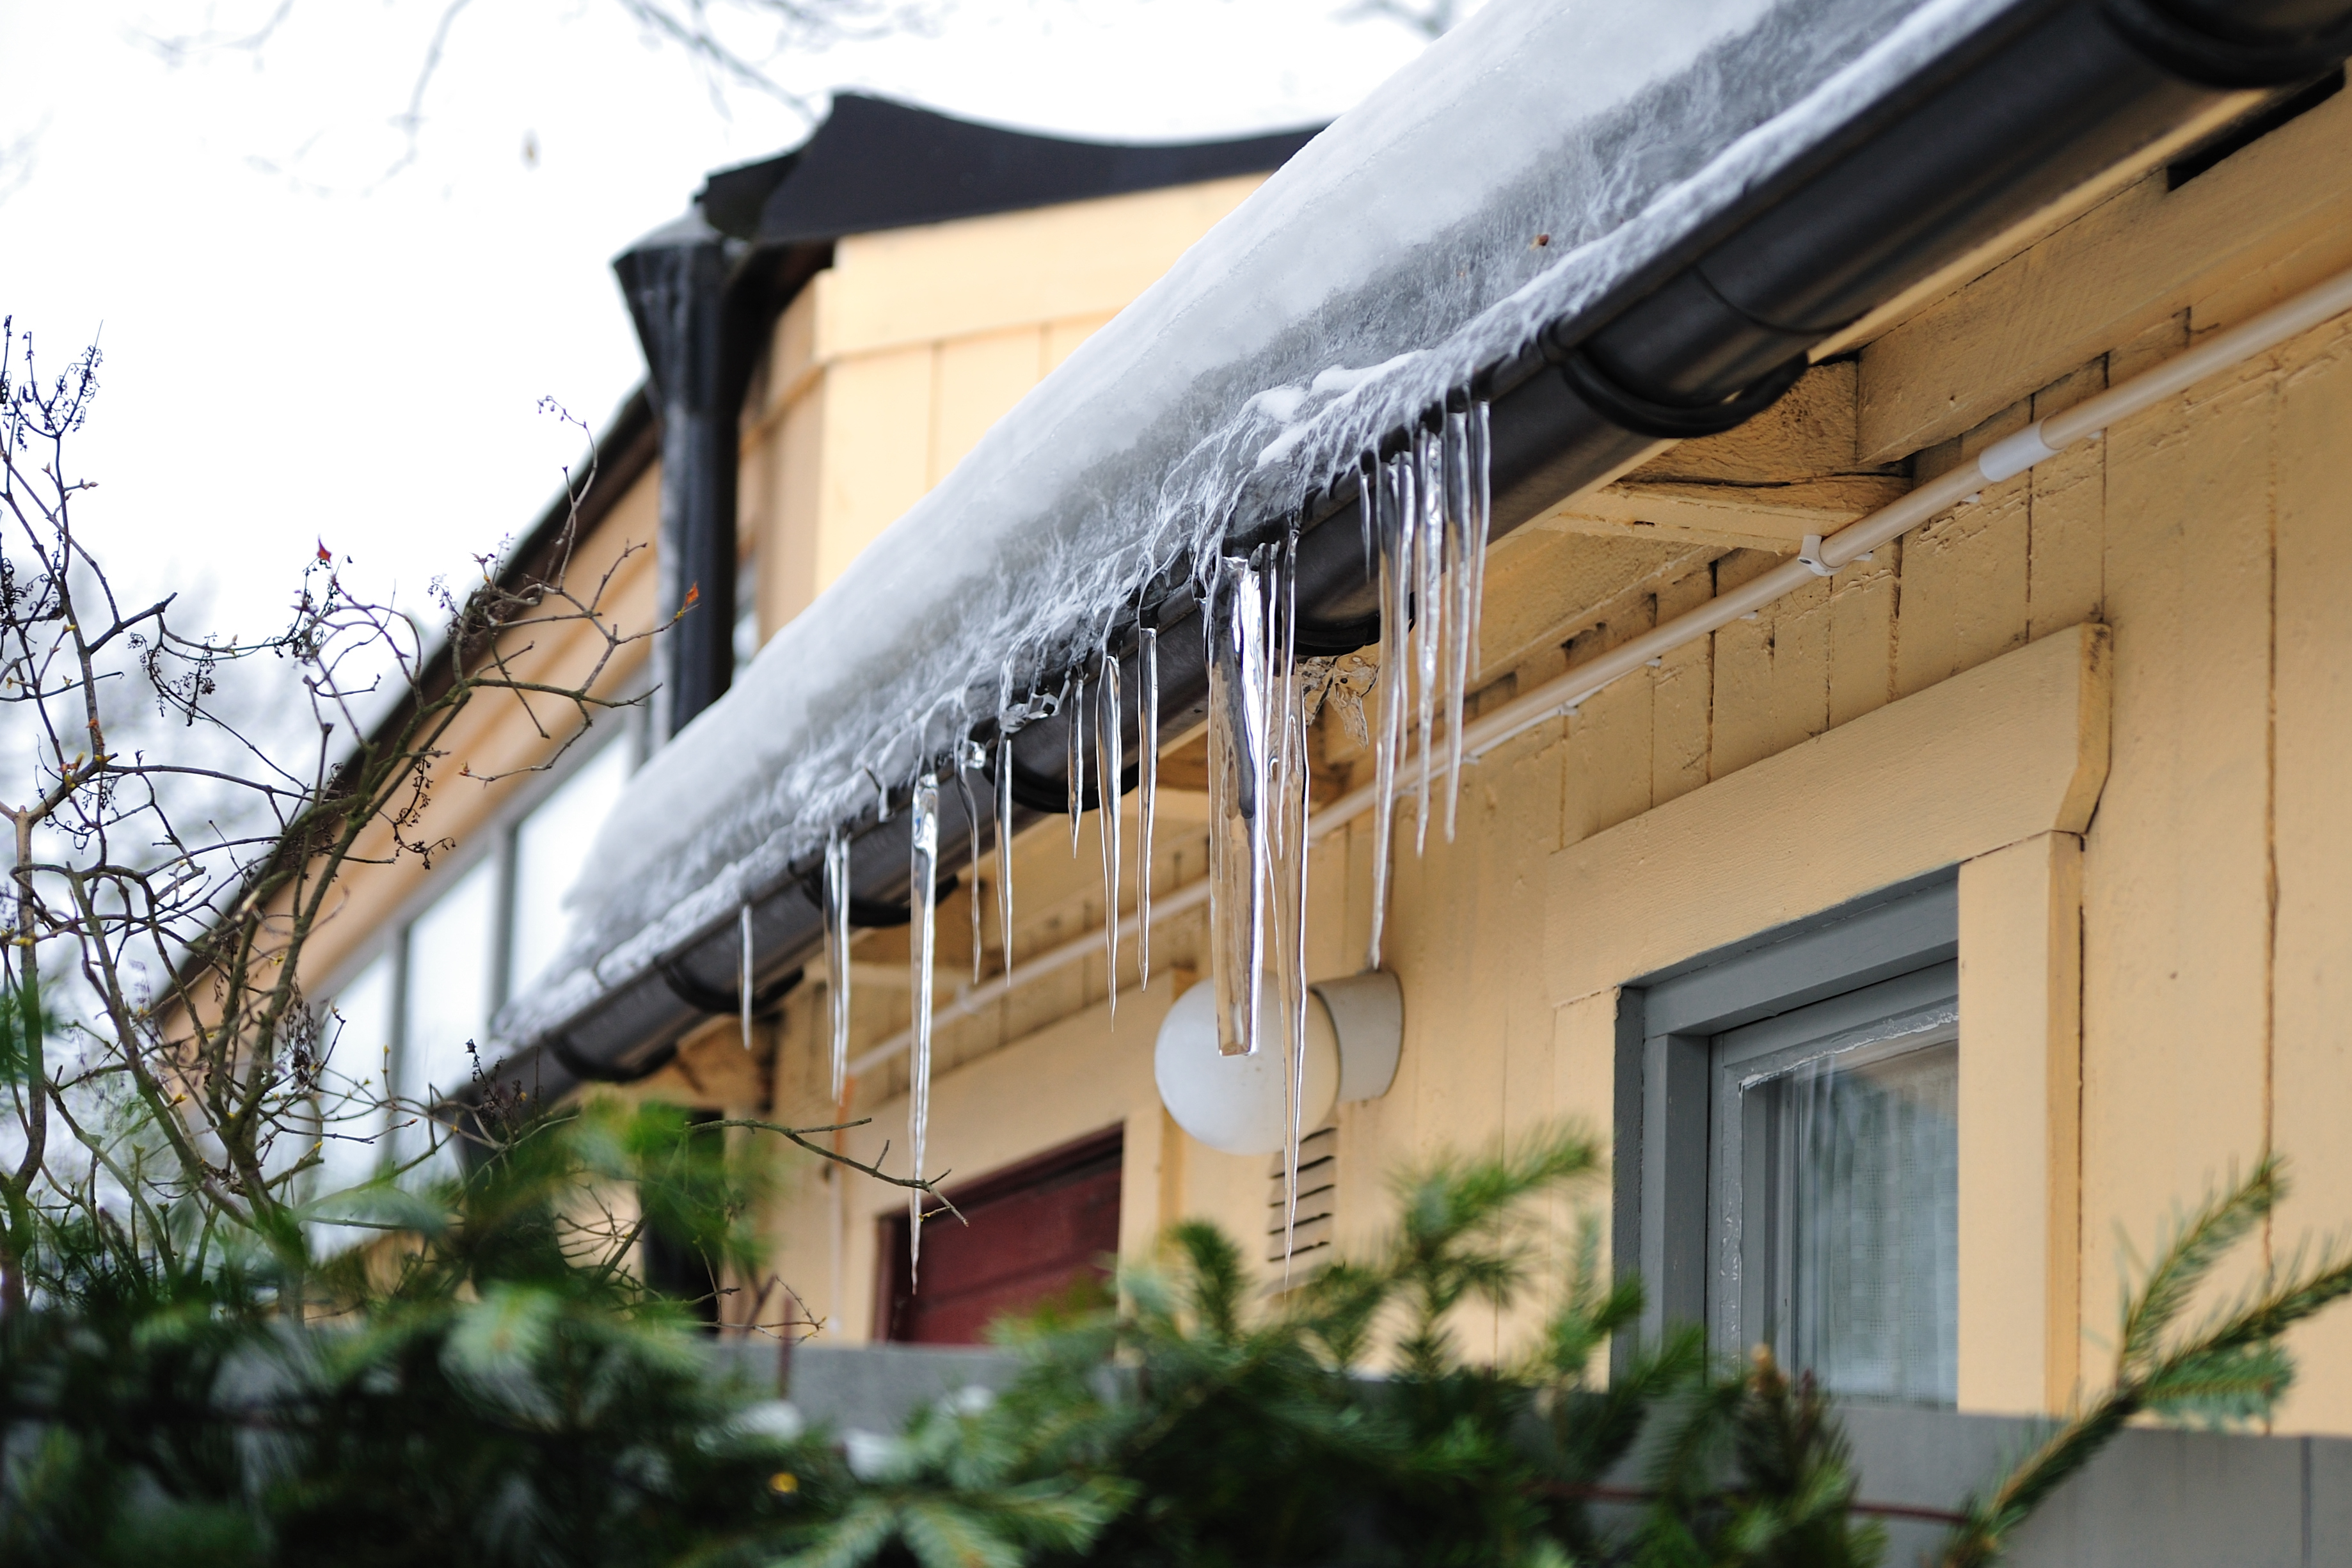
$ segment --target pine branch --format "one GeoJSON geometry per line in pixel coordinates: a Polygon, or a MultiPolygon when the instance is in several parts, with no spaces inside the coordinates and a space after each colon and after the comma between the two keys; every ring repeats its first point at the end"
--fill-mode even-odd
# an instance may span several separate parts
{"type": "Polygon", "coordinates": [[[2016,1464],[1989,1494],[1969,1499],[1938,1560],[1942,1568],[1987,1568],[2003,1556],[2016,1530],[2066,1481],[2084,1469],[2135,1416],[2144,1414],[2225,1424],[2265,1418],[2291,1383],[2294,1363],[2278,1339],[2284,1331],[2352,1292],[2352,1256],[2337,1246],[2322,1248],[2318,1262],[2306,1268],[2302,1249],[2247,1294],[2215,1312],[2183,1342],[2165,1349],[2167,1332],[2215,1267],[2286,1195],[2284,1160],[2266,1155],[2249,1176],[2177,1225],[2137,1291],[2125,1302],[2115,1383],[2095,1403],[2079,1409],[2016,1464]]]}

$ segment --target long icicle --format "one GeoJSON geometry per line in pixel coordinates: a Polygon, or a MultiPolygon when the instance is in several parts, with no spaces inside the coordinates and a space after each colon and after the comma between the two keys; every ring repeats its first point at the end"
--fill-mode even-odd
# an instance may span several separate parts
{"type": "Polygon", "coordinates": [[[1413,667],[1419,755],[1415,855],[1425,853],[1433,779],[1434,725],[1441,676],[1444,602],[1441,576],[1444,563],[1440,486],[1436,481],[1434,444],[1426,426],[1416,424],[1410,451],[1399,461],[1406,466],[1414,517],[1412,556],[1413,613],[1413,667]]]}
{"type": "Polygon", "coordinates": [[[1209,763],[1211,794],[1211,925],[1220,1051],[1228,1055],[1254,1053],[1258,1046],[1256,1024],[1264,958],[1266,842],[1263,817],[1267,796],[1266,721],[1264,705],[1265,653],[1262,575],[1255,563],[1244,558],[1221,558],[1212,568],[1204,627],[1210,687],[1209,763]]]}
{"type": "Polygon", "coordinates": [[[1483,539],[1472,540],[1468,438],[1469,416],[1466,404],[1461,409],[1448,408],[1444,413],[1440,450],[1447,621],[1445,685],[1443,704],[1447,746],[1444,787],[1445,838],[1452,843],[1456,829],[1465,701],[1476,653],[1472,632],[1474,618],[1467,597],[1473,586],[1472,560],[1483,549],[1483,539]]]}
{"type": "Polygon", "coordinates": [[[1307,1039],[1306,921],[1308,860],[1307,813],[1311,781],[1307,719],[1297,663],[1297,534],[1286,538],[1277,557],[1266,609],[1273,627],[1268,699],[1280,706],[1274,798],[1267,817],[1276,850],[1267,867],[1276,881],[1267,902],[1274,914],[1283,1012],[1286,1096],[1284,1266],[1286,1283],[1295,1249],[1307,1039]]]}
{"type": "Polygon", "coordinates": [[[1118,947],[1121,831],[1119,789],[1123,775],[1120,667],[1115,655],[1106,651],[1098,684],[1099,712],[1096,722],[1097,818],[1106,902],[1105,926],[1108,1011],[1115,1021],[1118,992],[1118,947]]]}
{"type": "MultiPolygon", "coordinates": [[[[916,783],[911,807],[909,858],[911,914],[910,967],[914,1038],[909,1067],[909,1117],[910,1172],[919,1181],[925,1175],[931,1064],[933,992],[935,971],[938,841],[938,779],[928,773],[916,783]]],[[[918,1284],[924,1194],[919,1187],[909,1193],[909,1283],[912,1290],[918,1284]]]]}
{"type": "Polygon", "coordinates": [[[997,747],[995,793],[996,814],[997,894],[1004,974],[1009,984],[1013,967],[1013,931],[1014,911],[1012,873],[1012,850],[1013,814],[1012,740],[1009,734],[1001,736],[997,747]]]}
{"type": "Polygon", "coordinates": [[[1402,509],[1391,484],[1391,469],[1379,465],[1364,475],[1364,525],[1373,538],[1381,610],[1377,715],[1373,733],[1375,788],[1372,857],[1372,907],[1366,967],[1374,971],[1381,967],[1387,904],[1391,875],[1394,803],[1409,692],[1406,586],[1401,567],[1402,509]]]}
{"type": "Polygon", "coordinates": [[[844,1103],[851,1017],[850,921],[850,839],[837,829],[827,842],[824,883],[826,904],[826,947],[832,1021],[830,1097],[836,1109],[844,1103]]]}
{"type": "Polygon", "coordinates": [[[740,907],[740,958],[739,971],[739,999],[742,1048],[748,1056],[752,1051],[754,938],[751,904],[747,900],[740,907]]]}
{"type": "Polygon", "coordinates": [[[1139,654],[1138,739],[1139,788],[1139,841],[1135,871],[1139,986],[1148,986],[1150,976],[1151,887],[1159,752],[1157,631],[1148,625],[1140,631],[1139,654]]]}
{"type": "Polygon", "coordinates": [[[967,827],[966,895],[970,916],[971,978],[974,987],[982,983],[983,976],[983,906],[979,886],[981,833],[979,803],[970,782],[971,771],[985,768],[985,751],[977,742],[965,738],[957,746],[955,780],[967,827]]]}
{"type": "Polygon", "coordinates": [[[1066,780],[1070,822],[1070,853],[1075,860],[1078,852],[1082,817],[1086,801],[1086,764],[1084,733],[1087,689],[1087,681],[1083,675],[1074,675],[1067,690],[1066,715],[1066,780]]]}
{"type": "Polygon", "coordinates": [[[1465,594],[1470,679],[1476,679],[1481,670],[1480,625],[1483,609],[1483,577],[1491,523],[1491,425],[1489,402],[1482,399],[1472,400],[1467,440],[1470,510],[1469,529],[1471,547],[1467,561],[1470,581],[1465,594]]]}

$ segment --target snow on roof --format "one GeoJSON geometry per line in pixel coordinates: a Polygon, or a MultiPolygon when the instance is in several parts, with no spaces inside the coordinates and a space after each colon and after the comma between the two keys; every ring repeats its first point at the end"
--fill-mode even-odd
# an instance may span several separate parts
{"type": "Polygon", "coordinates": [[[573,899],[572,934],[551,981],[509,1006],[498,1034],[522,1042],[566,1021],[807,862],[831,830],[1025,690],[1032,674],[1096,644],[1159,568],[1213,549],[1230,527],[1285,515],[1381,437],[1524,346],[1540,328],[1593,307],[2012,4],[2011,0],[1494,0],[1319,135],[1027,396],[761,653],[735,688],[648,761],[604,826],[573,899]]]}

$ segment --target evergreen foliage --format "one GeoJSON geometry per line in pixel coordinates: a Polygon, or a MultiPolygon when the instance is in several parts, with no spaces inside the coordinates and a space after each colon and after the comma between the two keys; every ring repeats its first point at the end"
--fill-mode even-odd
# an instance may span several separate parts
{"type": "Polygon", "coordinates": [[[332,1218],[383,1229],[387,1242],[312,1265],[299,1228],[276,1251],[193,1244],[170,1258],[126,1249],[119,1237],[70,1215],[25,1254],[34,1284],[28,1307],[0,1317],[0,1563],[651,1563],[687,1561],[758,1538],[843,1492],[847,1473],[826,1444],[763,1424],[740,1393],[717,1384],[679,1307],[647,1291],[628,1268],[642,1227],[744,1261],[753,1182],[675,1110],[594,1105],[528,1129],[477,1170],[410,1193],[383,1181],[341,1197],[332,1218]],[[637,1218],[608,1225],[593,1199],[625,1184],[643,1195],[637,1218]]]}
{"type": "MultiPolygon", "coordinates": [[[[715,1379],[688,1318],[631,1271],[635,1245],[649,1229],[749,1267],[759,1167],[672,1109],[596,1103],[512,1129],[474,1169],[410,1191],[384,1179],[300,1215],[281,1248],[207,1239],[193,1208],[154,1216],[182,1244],[143,1250],[74,1207],[33,1210],[26,1307],[0,1317],[0,1562],[30,1564],[796,1564],[807,1568],[1013,1568],[1019,1564],[1494,1564],[1867,1568],[1886,1555],[1829,1400],[1760,1352],[1736,1366],[1709,1362],[1694,1331],[1633,1351],[1603,1380],[1599,1360],[1639,1317],[1639,1290],[1603,1270],[1593,1219],[1559,1218],[1600,1164],[1594,1144],[1561,1129],[1478,1156],[1444,1156],[1398,1180],[1395,1227],[1371,1252],[1269,1291],[1214,1227],[1178,1226],[1150,1265],[1000,1328],[1024,1367],[1003,1396],[943,1400],[888,1440],[803,1432],[787,1406],[715,1379]],[[315,1263],[310,1234],[320,1225],[378,1227],[379,1240],[315,1263]]],[[[2292,1372],[2279,1333],[2352,1290],[2352,1260],[2289,1258],[2192,1322],[2216,1267],[2258,1233],[2285,1189],[2275,1161],[2172,1227],[2125,1304],[2115,1385],[1971,1505],[1941,1559],[1950,1568],[1997,1562],[2021,1523],[2135,1414],[2235,1425],[2266,1414],[2292,1372]]]]}

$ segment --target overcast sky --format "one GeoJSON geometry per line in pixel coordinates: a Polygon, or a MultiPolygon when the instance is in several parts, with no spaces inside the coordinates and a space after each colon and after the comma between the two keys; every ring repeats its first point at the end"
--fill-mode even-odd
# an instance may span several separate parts
{"type": "MultiPolygon", "coordinates": [[[[643,368],[607,261],[627,241],[681,210],[707,169],[761,156],[800,140],[804,123],[784,105],[751,89],[718,91],[684,56],[643,36],[616,0],[470,0],[457,11],[413,153],[395,127],[446,0],[299,0],[262,50],[212,49],[171,65],[152,37],[250,30],[280,0],[0,0],[0,150],[31,137],[30,170],[0,171],[0,303],[54,367],[95,336],[106,355],[102,394],[79,454],[101,488],[84,501],[83,531],[134,588],[210,584],[217,629],[259,631],[276,623],[315,538],[356,558],[363,581],[417,608],[425,582],[527,527],[552,495],[580,438],[538,409],[548,396],[600,426],[643,368]]],[[[853,85],[1000,122],[1115,139],[1199,138],[1329,118],[1370,91],[1423,44],[1392,21],[1338,19],[1346,0],[961,0],[931,34],[845,45],[779,63],[778,77],[809,93],[853,85]]]]}

